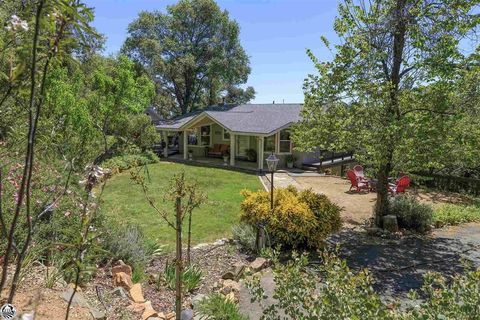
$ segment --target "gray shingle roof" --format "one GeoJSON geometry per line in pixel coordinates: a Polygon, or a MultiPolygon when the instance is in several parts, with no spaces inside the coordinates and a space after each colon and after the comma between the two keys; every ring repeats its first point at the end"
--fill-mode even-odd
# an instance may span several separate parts
{"type": "Polygon", "coordinates": [[[182,127],[195,118],[200,116],[207,115],[232,132],[243,133],[270,134],[282,128],[299,121],[302,104],[244,104],[240,105],[236,105],[214,106],[179,117],[169,120],[160,121],[157,126],[158,129],[177,130],[183,129],[182,127]]]}

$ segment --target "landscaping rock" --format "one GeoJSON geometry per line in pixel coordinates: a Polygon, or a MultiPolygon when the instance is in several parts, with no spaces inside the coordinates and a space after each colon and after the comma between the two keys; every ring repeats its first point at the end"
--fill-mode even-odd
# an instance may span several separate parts
{"type": "MultiPolygon", "coordinates": [[[[72,301],[72,305],[77,305],[81,307],[88,307],[88,303],[81,293],[77,292],[76,292],[74,296],[72,301]]],[[[66,291],[60,294],[60,297],[63,299],[68,303],[74,291],[72,288],[68,288],[66,291]]]]}
{"type": "Polygon", "coordinates": [[[159,315],[153,308],[151,303],[152,302],[148,301],[143,304],[145,308],[145,309],[142,315],[142,319],[145,320],[146,320],[151,317],[158,317],[159,315]]]}
{"type": "Polygon", "coordinates": [[[191,305],[195,308],[199,305],[201,301],[207,298],[208,297],[204,294],[196,294],[191,300],[191,305]]]}
{"type": "Polygon", "coordinates": [[[125,273],[126,274],[130,277],[132,277],[132,268],[128,265],[127,265],[121,260],[119,260],[119,264],[113,267],[112,268],[111,273],[112,271],[112,277],[115,277],[115,275],[121,272],[125,273]]]}
{"type": "Polygon", "coordinates": [[[93,318],[97,320],[102,320],[106,319],[106,313],[103,311],[98,310],[94,308],[90,308],[89,310],[93,318]]]}
{"type": "Polygon", "coordinates": [[[35,315],[34,311],[30,311],[32,312],[22,314],[21,316],[21,320],[34,320],[35,316],[35,315]]]}
{"type": "Polygon", "coordinates": [[[129,275],[123,272],[120,272],[113,276],[113,286],[116,287],[122,287],[128,291],[130,290],[133,285],[131,278],[129,275]]]}
{"type": "Polygon", "coordinates": [[[233,291],[231,292],[230,293],[226,295],[226,299],[231,301],[231,302],[235,303],[236,301],[235,293],[233,291]]]}
{"type": "Polygon", "coordinates": [[[124,288],[120,287],[116,287],[118,288],[113,289],[110,293],[115,296],[123,298],[127,298],[128,296],[124,288]]]}
{"type": "Polygon", "coordinates": [[[137,303],[141,303],[145,302],[145,301],[142,290],[141,284],[137,283],[132,286],[129,292],[131,297],[133,301],[137,303]]]}
{"type": "Polygon", "coordinates": [[[189,309],[184,309],[183,311],[182,309],[181,316],[181,320],[192,320],[194,315],[193,310],[189,309]]]}
{"type": "Polygon", "coordinates": [[[176,313],[175,312],[171,312],[169,313],[165,316],[165,318],[166,320],[170,320],[175,319],[176,315],[176,313]]]}
{"type": "Polygon", "coordinates": [[[394,215],[387,215],[383,217],[383,225],[384,229],[388,231],[393,233],[398,232],[398,224],[397,217],[394,215]]]}
{"type": "Polygon", "coordinates": [[[128,309],[135,313],[139,313],[143,311],[145,308],[145,304],[143,303],[134,303],[127,307],[127,309],[128,309]]]}
{"type": "Polygon", "coordinates": [[[226,280],[228,279],[238,281],[243,275],[245,268],[245,264],[241,263],[236,263],[231,269],[222,275],[222,279],[226,280]]]}
{"type": "Polygon", "coordinates": [[[220,290],[220,293],[224,294],[222,295],[227,295],[231,292],[239,292],[240,288],[240,284],[238,282],[231,280],[225,280],[223,284],[223,286],[220,290]]]}
{"type": "Polygon", "coordinates": [[[253,272],[257,272],[267,267],[268,266],[268,262],[265,258],[259,257],[258,256],[250,265],[250,267],[253,272]]]}

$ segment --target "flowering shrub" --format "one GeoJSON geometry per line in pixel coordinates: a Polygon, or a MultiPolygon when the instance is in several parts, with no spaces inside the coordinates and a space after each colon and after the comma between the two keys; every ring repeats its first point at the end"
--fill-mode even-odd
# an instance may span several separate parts
{"type": "Polygon", "coordinates": [[[298,191],[293,187],[283,189],[276,189],[274,192],[274,209],[271,213],[270,206],[270,193],[265,191],[254,192],[246,190],[242,191],[242,194],[245,198],[241,204],[241,220],[251,225],[255,225],[259,223],[265,223],[270,236],[284,244],[293,246],[306,245],[313,247],[318,247],[328,234],[339,230],[341,226],[340,207],[334,204],[324,195],[317,194],[310,190],[298,191]]]}
{"type": "Polygon", "coordinates": [[[408,195],[398,195],[389,200],[389,212],[397,216],[399,226],[406,229],[421,232],[426,232],[432,223],[433,210],[430,205],[420,203],[416,198],[408,195]]]}
{"type": "Polygon", "coordinates": [[[102,163],[105,168],[111,169],[113,173],[118,173],[129,169],[134,167],[149,164],[156,163],[160,160],[158,158],[153,152],[149,151],[141,154],[134,154],[124,155],[112,158],[102,163]]]}

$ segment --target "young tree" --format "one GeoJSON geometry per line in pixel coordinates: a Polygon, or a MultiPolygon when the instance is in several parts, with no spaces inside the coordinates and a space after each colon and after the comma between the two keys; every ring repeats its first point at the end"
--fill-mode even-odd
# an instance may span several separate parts
{"type": "MultiPolygon", "coordinates": [[[[339,6],[339,16],[335,21],[334,28],[342,42],[335,47],[334,60],[320,63],[311,51],[307,51],[319,72],[317,76],[311,75],[305,80],[305,103],[302,122],[294,131],[297,148],[308,149],[319,144],[330,149],[354,149],[359,160],[366,161],[377,170],[377,199],[375,213],[375,224],[381,225],[382,216],[388,213],[388,177],[393,170],[403,168],[407,156],[426,152],[434,156],[429,148],[435,149],[440,137],[440,126],[445,119],[449,119],[460,111],[458,105],[445,103],[453,88],[452,82],[460,71],[466,67],[465,58],[459,44],[479,24],[479,16],[473,12],[479,0],[446,0],[442,1],[426,0],[344,0],[339,6]],[[425,136],[411,128],[433,128],[430,132],[424,130],[425,136]],[[402,154],[406,143],[411,147],[408,155],[402,154]],[[439,103],[422,104],[434,97],[439,103]],[[417,142],[421,142],[424,148],[417,148],[417,142]]],[[[323,37],[324,44],[330,48],[328,41],[323,37]]]]}
{"type": "Polygon", "coordinates": [[[188,238],[187,263],[190,264],[191,227],[192,217],[192,211],[206,201],[206,196],[198,189],[198,185],[187,180],[184,172],[174,175],[171,180],[170,187],[165,194],[164,199],[173,202],[174,206],[174,219],[172,219],[168,211],[158,207],[153,199],[148,195],[148,187],[143,177],[133,172],[132,179],[138,183],[142,188],[145,196],[149,204],[170,227],[175,230],[176,236],[176,268],[175,272],[176,280],[176,298],[175,307],[177,320],[181,320],[182,302],[182,289],[183,259],[182,239],[183,227],[183,220],[188,215],[188,238]]]}
{"type": "Polygon", "coordinates": [[[167,14],[159,11],[149,12],[142,12],[136,20],[129,25],[128,30],[129,34],[122,51],[145,68],[156,83],[157,94],[163,96],[165,100],[175,101],[176,109],[171,111],[175,113],[185,114],[198,108],[202,99],[210,104],[218,103],[220,92],[228,86],[235,86],[246,82],[250,71],[248,57],[239,42],[239,27],[237,23],[229,18],[228,12],[222,11],[213,0],[180,0],[177,4],[167,7],[167,14]]]}

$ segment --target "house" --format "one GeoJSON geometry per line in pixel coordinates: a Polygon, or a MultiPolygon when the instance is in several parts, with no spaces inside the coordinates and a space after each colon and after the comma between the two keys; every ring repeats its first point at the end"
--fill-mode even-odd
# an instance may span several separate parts
{"type": "Polygon", "coordinates": [[[302,104],[241,104],[239,105],[216,105],[168,120],[159,120],[154,122],[158,131],[162,134],[163,141],[168,141],[167,145],[163,150],[163,156],[184,160],[191,159],[195,161],[220,163],[227,161],[226,165],[234,167],[242,167],[263,171],[266,166],[265,160],[268,155],[273,153],[280,158],[279,167],[284,167],[286,155],[294,155],[296,159],[296,165],[300,166],[307,161],[318,161],[318,153],[305,153],[296,151],[290,135],[290,127],[300,120],[300,115],[302,104]]]}

